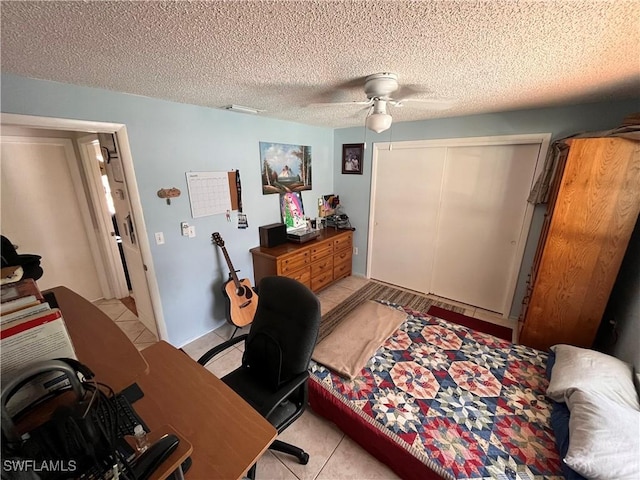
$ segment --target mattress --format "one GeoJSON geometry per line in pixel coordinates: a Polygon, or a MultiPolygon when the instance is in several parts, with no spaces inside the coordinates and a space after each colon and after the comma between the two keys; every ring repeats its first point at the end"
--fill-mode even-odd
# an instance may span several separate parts
{"type": "Polygon", "coordinates": [[[410,479],[546,479],[563,478],[550,420],[552,406],[544,395],[548,382],[544,374],[548,354],[400,306],[380,301],[406,313],[405,321],[375,354],[357,376],[351,380],[343,378],[314,361],[310,367],[309,402],[312,409],[335,423],[347,434],[403,478],[410,479]]]}

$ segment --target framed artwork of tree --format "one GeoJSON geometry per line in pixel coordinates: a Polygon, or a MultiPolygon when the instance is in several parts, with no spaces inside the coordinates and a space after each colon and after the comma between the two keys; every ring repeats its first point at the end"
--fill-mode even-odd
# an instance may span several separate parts
{"type": "Polygon", "coordinates": [[[312,186],[312,155],[310,146],[282,144],[277,143],[259,142],[261,167],[262,189],[264,195],[279,193],[277,194],[306,190],[310,190],[312,186]]]}

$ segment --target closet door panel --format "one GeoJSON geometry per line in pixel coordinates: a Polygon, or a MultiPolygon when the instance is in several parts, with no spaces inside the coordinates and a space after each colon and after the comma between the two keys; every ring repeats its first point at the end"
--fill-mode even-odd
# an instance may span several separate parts
{"type": "Polygon", "coordinates": [[[443,178],[442,196],[438,218],[432,281],[432,292],[437,295],[501,313],[508,309],[509,284],[517,273],[518,247],[523,227],[528,196],[532,182],[540,148],[539,144],[452,147],[448,149],[443,178]]]}
{"type": "Polygon", "coordinates": [[[435,242],[435,234],[443,168],[446,150],[443,146],[433,148],[402,148],[380,151],[375,166],[373,216],[374,221],[371,230],[371,245],[369,261],[369,274],[372,278],[421,292],[429,292],[435,242]]]}

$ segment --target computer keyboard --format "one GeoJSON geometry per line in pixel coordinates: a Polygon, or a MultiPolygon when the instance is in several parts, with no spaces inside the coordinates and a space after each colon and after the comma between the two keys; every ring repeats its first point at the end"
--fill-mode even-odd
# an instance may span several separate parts
{"type": "Polygon", "coordinates": [[[115,407],[117,412],[118,428],[117,433],[120,438],[126,435],[133,435],[135,426],[139,424],[143,426],[144,430],[148,433],[150,430],[135,410],[127,398],[123,394],[118,394],[108,399],[115,407]]]}
{"type": "MultiPolygon", "coordinates": [[[[132,460],[136,451],[122,438],[127,435],[133,435],[135,426],[142,425],[146,432],[149,432],[149,428],[135,410],[126,396],[121,393],[108,398],[105,403],[100,404],[96,409],[96,413],[97,419],[105,425],[114,424],[113,422],[117,419],[117,435],[118,439],[115,447],[119,453],[120,458],[124,458],[128,461],[132,460]],[[112,418],[115,412],[116,418],[112,418]]],[[[92,465],[78,476],[82,480],[103,480],[112,478],[113,474],[112,468],[115,459],[109,454],[92,465]]],[[[119,459],[117,461],[120,471],[127,468],[119,459]]]]}

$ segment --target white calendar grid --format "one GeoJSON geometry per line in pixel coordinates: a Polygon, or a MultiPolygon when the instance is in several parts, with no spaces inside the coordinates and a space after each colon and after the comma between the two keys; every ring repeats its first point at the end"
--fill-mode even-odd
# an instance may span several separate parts
{"type": "Polygon", "coordinates": [[[228,177],[227,172],[187,172],[186,175],[190,200],[192,216],[194,218],[224,213],[231,209],[231,201],[228,177]]]}

